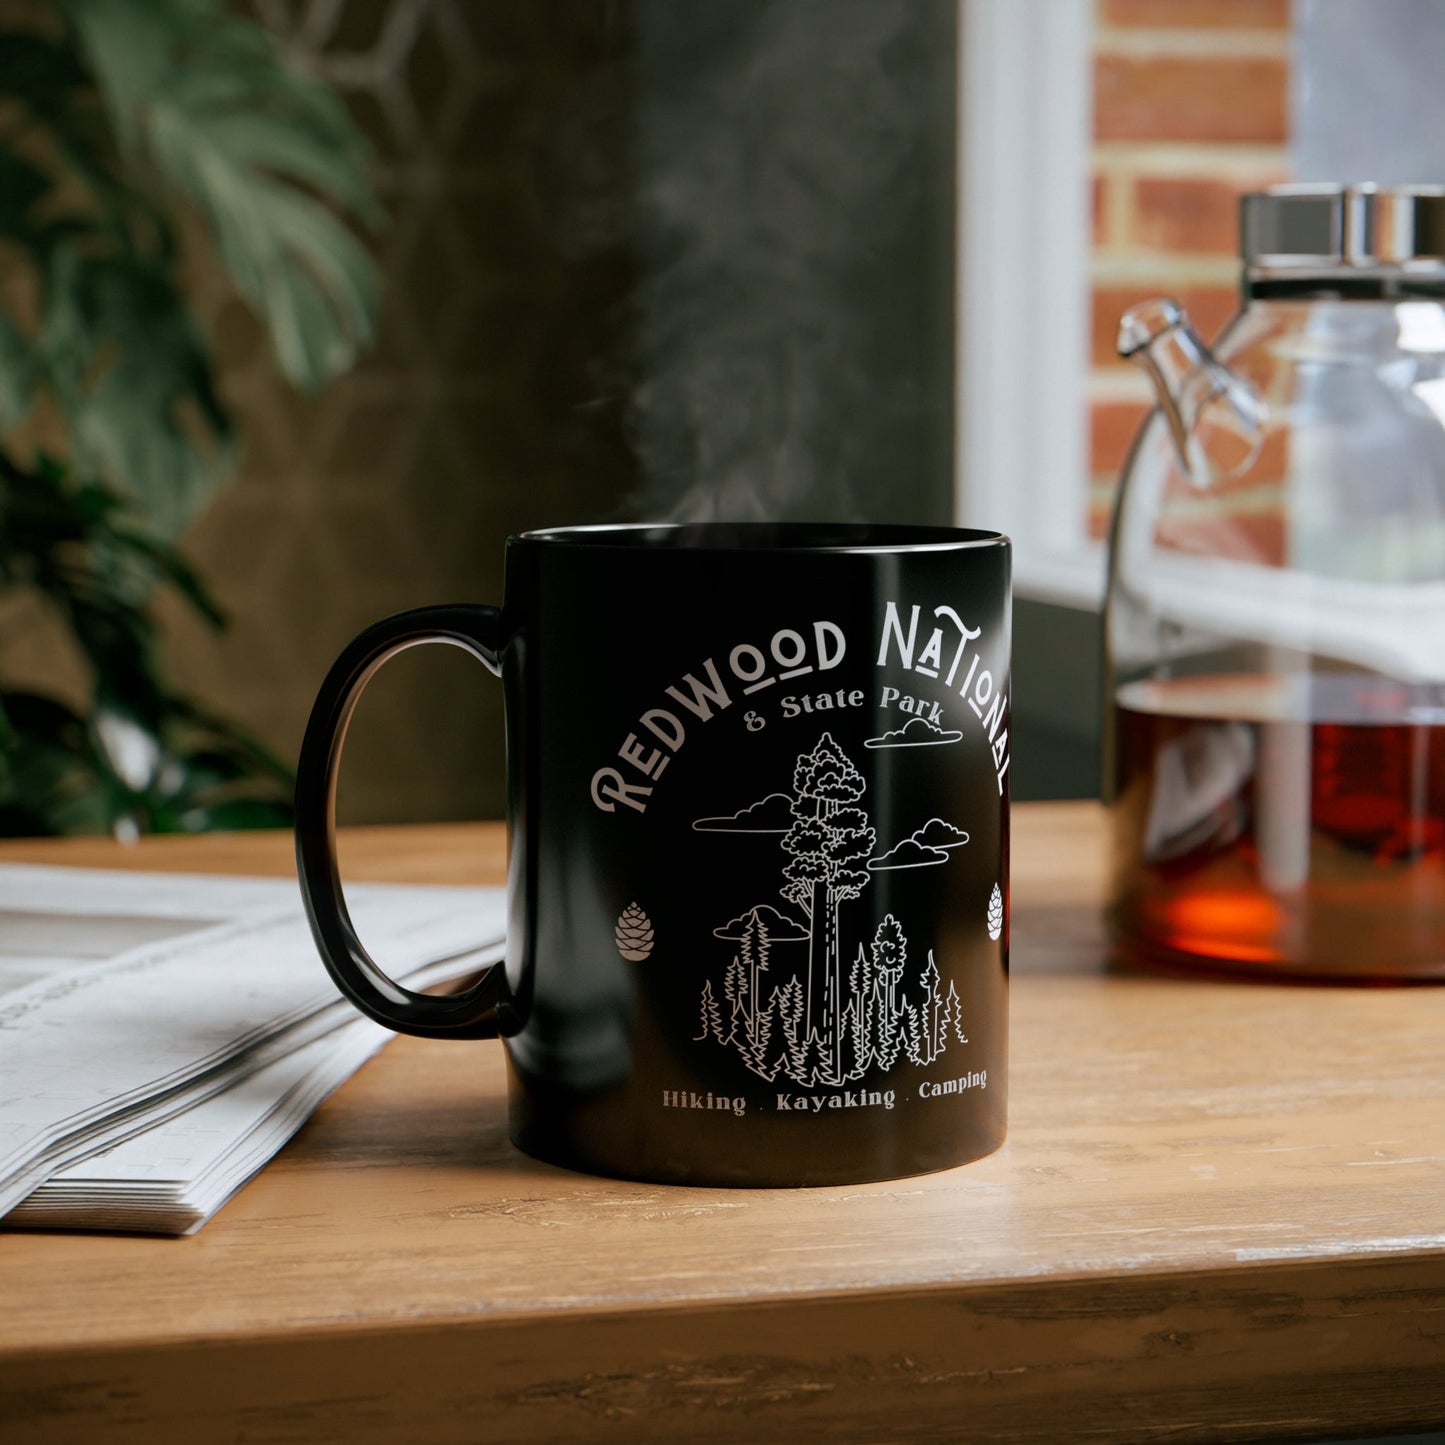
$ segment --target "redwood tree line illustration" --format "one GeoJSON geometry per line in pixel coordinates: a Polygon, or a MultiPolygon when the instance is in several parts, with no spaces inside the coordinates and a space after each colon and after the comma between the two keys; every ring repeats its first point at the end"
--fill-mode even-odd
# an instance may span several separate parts
{"type": "Polygon", "coordinates": [[[772,984],[769,977],[775,942],[767,918],[790,923],[767,905],[752,908],[738,933],[725,933],[740,945],[724,974],[722,1003],[707,980],[700,1001],[700,1040],[711,1038],[737,1049],[751,1069],[769,1081],[783,1075],[803,1085],[845,1083],[862,1077],[874,1063],[886,1072],[904,1051],[914,1064],[929,1064],[943,1052],[950,1031],[966,1044],[960,1000],[952,980],[944,994],[931,949],[921,974],[918,1001],[912,1005],[900,988],[907,961],[907,942],[902,926],[891,913],[881,921],[868,948],[860,945],[845,980],[839,912],[842,903],[858,898],[870,880],[867,862],[877,838],[860,803],[867,786],[862,775],[826,731],[812,750],[798,757],[793,776],[792,824],[780,841],[788,857],[782,896],[800,912],[808,954],[802,973],[772,984]]]}
{"type": "Polygon", "coordinates": [[[794,769],[793,824],[781,843],[791,859],[783,871],[788,881],[782,896],[799,907],[807,918],[809,930],[803,1025],[805,1039],[817,1036],[830,1073],[837,1074],[842,1030],[842,970],[838,912],[841,902],[857,898],[871,879],[866,864],[876,842],[875,832],[859,803],[867,787],[864,778],[826,731],[811,753],[800,755],[794,769]]]}

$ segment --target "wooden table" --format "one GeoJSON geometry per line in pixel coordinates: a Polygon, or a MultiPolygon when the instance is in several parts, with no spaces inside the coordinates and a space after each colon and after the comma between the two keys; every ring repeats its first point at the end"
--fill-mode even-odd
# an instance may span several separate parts
{"type": "MultiPolygon", "coordinates": [[[[904,1182],[812,1191],[683,1189],[608,1182],[538,1164],[506,1142],[500,1046],[397,1040],[340,1091],[275,1162],[194,1239],[0,1234],[0,1440],[168,1442],[582,1440],[986,1441],[1300,1439],[1433,1428],[1445,1423],[1445,989],[1315,989],[1180,981],[1105,973],[1100,920],[1102,822],[1092,805],[1034,805],[1015,809],[1011,1139],[998,1155],[960,1170],[904,1182]]],[[[355,878],[481,882],[502,877],[501,830],[481,826],[355,832],[346,839],[347,872],[355,878]]],[[[103,843],[5,845],[0,856],[148,868],[287,872],[287,840],[258,836],[147,843],[131,851],[103,843]]]]}

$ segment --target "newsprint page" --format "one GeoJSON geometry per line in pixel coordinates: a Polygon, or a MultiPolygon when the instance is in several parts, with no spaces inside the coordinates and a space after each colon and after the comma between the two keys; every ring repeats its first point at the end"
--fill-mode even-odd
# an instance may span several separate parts
{"type": "MultiPolygon", "coordinates": [[[[315,952],[295,881],[0,865],[0,1226],[121,1230],[181,1234],[193,1232],[279,1149],[328,1093],[392,1036],[343,1002],[315,952]]],[[[369,951],[392,976],[419,990],[464,979],[503,955],[505,913],[503,889],[360,885],[347,889],[348,910],[369,951]]]]}

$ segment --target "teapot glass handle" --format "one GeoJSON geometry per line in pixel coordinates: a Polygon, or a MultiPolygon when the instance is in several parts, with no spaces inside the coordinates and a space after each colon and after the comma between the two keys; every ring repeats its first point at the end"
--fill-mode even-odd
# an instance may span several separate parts
{"type": "Polygon", "coordinates": [[[1133,306],[1121,319],[1117,343],[1118,355],[1139,365],[1150,376],[1182,473],[1200,490],[1219,482],[1233,480],[1248,471],[1262,450],[1269,418],[1266,403],[1253,383],[1223,365],[1198,335],[1181,305],[1169,298],[1156,298],[1133,306]]]}

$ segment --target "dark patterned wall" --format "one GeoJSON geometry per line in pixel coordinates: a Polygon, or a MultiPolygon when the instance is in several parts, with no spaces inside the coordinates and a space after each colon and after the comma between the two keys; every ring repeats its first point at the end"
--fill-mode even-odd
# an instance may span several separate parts
{"type": "MultiPolygon", "coordinates": [[[[571,116],[593,96],[612,97],[625,35],[610,6],[421,0],[255,0],[254,8],[303,61],[340,88],[377,149],[377,184],[392,219],[375,243],[384,273],[384,317],[376,355],[317,399],[296,398],[277,378],[257,329],[216,280],[202,277],[205,312],[219,343],[227,393],[241,420],[248,450],[239,482],[216,502],[187,543],[234,618],[221,643],[180,622],[173,627],[184,680],[234,711],[292,757],[316,683],[337,650],[372,618],[435,601],[500,600],[502,539],[527,527],[613,516],[630,488],[630,472],[598,370],[628,277],[615,248],[593,244],[581,255],[561,222],[567,209],[599,208],[617,188],[627,157],[616,147],[592,173],[568,177],[556,151],[571,116]]],[[[348,745],[341,800],[343,819],[380,821],[501,815],[503,808],[499,689],[486,673],[455,649],[431,648],[398,657],[368,690],[348,745]]]]}

